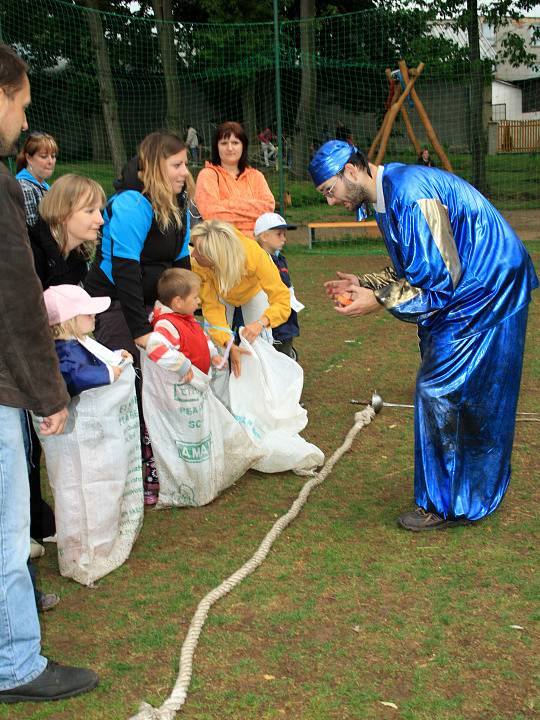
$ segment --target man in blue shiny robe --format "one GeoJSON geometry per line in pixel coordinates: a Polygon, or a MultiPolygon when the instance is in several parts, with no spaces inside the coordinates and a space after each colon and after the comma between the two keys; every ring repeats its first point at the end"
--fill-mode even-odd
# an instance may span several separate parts
{"type": "Polygon", "coordinates": [[[339,279],[325,283],[331,297],[348,290],[353,303],[336,311],[345,316],[363,315],[384,308],[401,320],[417,323],[422,363],[417,378],[415,404],[415,466],[414,487],[417,509],[400,516],[398,522],[404,528],[415,531],[449,527],[482,519],[497,508],[507,489],[511,473],[510,463],[531,290],[538,287],[538,280],[525,247],[498,211],[470,184],[446,171],[395,163],[377,167],[369,163],[363,154],[343,141],[329,141],[319,149],[309,166],[314,183],[330,204],[341,204],[360,214],[365,203],[373,203],[376,220],[381,231],[393,266],[380,273],[359,276],[339,273],[339,279]]]}

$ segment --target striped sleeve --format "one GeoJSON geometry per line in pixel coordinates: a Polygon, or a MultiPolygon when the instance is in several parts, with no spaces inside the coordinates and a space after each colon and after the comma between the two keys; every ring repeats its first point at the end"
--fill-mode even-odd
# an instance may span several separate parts
{"type": "Polygon", "coordinates": [[[178,332],[172,323],[164,319],[157,322],[147,341],[146,350],[149,359],[155,362],[164,369],[177,373],[181,376],[185,375],[191,367],[191,361],[178,349],[180,342],[180,337],[178,332]]]}

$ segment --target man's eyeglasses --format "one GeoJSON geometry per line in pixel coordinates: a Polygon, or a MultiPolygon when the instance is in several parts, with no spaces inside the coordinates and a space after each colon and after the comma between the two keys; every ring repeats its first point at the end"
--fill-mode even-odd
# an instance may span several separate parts
{"type": "Polygon", "coordinates": [[[337,174],[336,179],[333,184],[329,187],[321,191],[321,194],[326,198],[330,198],[334,197],[334,189],[336,184],[340,178],[341,176],[341,172],[337,174]]]}

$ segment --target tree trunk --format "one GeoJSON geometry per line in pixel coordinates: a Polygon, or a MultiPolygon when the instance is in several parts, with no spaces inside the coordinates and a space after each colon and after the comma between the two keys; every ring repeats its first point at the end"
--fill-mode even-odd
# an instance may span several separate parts
{"type": "Polygon", "coordinates": [[[151,0],[156,19],[163,22],[157,23],[162,65],[165,83],[167,108],[165,122],[166,128],[177,133],[182,137],[187,123],[182,121],[181,112],[181,93],[177,75],[177,69],[176,50],[174,40],[174,31],[173,18],[170,0],[151,0]]]}
{"type": "Polygon", "coordinates": [[[254,158],[258,157],[257,121],[256,114],[255,96],[256,86],[256,79],[254,76],[249,78],[244,79],[241,86],[242,107],[243,121],[243,126],[249,141],[250,153],[254,158]]]}
{"type": "Polygon", "coordinates": [[[301,21],[300,25],[301,41],[301,87],[300,98],[296,116],[294,132],[294,141],[292,151],[292,166],[291,171],[294,177],[306,178],[310,155],[310,145],[312,141],[309,132],[309,128],[313,121],[315,113],[315,104],[317,88],[317,72],[315,56],[315,35],[313,22],[306,21],[315,17],[315,0],[301,0],[300,7],[301,21]]]}
{"type": "Polygon", "coordinates": [[[104,121],[112,160],[115,172],[119,175],[126,161],[126,155],[118,111],[118,107],[111,72],[108,53],[99,12],[92,12],[98,10],[98,0],[86,0],[86,6],[94,11],[87,13],[90,34],[92,46],[95,56],[101,103],[104,121]]]}
{"type": "Polygon", "coordinates": [[[470,74],[470,147],[472,158],[472,182],[480,192],[487,194],[486,163],[486,156],[487,146],[483,123],[483,65],[480,57],[479,24],[477,0],[467,0],[467,25],[469,44],[470,74]]]}

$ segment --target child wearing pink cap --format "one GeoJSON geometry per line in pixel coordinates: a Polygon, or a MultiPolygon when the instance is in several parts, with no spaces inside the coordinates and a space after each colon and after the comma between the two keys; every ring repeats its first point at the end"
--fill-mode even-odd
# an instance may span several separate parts
{"type": "Polygon", "coordinates": [[[48,288],[43,294],[61,370],[69,393],[73,397],[86,390],[110,384],[119,377],[127,361],[131,361],[131,355],[123,349],[118,357],[88,337],[94,330],[96,314],[103,312],[109,307],[111,301],[109,297],[92,297],[78,285],[58,285],[48,288]],[[107,359],[102,359],[104,352],[107,359]]]}

